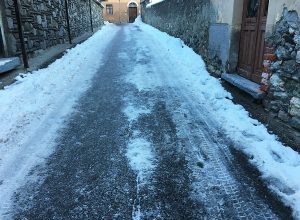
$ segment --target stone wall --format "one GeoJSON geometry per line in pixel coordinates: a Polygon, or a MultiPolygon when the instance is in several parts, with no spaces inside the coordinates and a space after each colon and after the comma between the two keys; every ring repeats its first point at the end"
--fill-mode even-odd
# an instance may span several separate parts
{"type": "Polygon", "coordinates": [[[300,144],[300,64],[300,21],[296,11],[288,11],[285,7],[282,17],[275,27],[272,36],[267,39],[267,45],[264,66],[265,84],[268,88],[268,95],[264,103],[266,107],[274,117],[278,118],[295,129],[295,140],[300,144]]]}
{"type": "Polygon", "coordinates": [[[100,3],[97,1],[93,0],[91,1],[92,7],[92,13],[93,25],[93,29],[97,29],[102,26],[104,22],[103,19],[103,9],[101,7],[100,3]]]}
{"type": "MultiPolygon", "coordinates": [[[[68,42],[68,37],[66,17],[66,13],[65,0],[20,0],[20,9],[25,41],[27,52],[32,52],[68,42]]],[[[87,32],[91,32],[90,22],[89,1],[87,0],[69,0],[69,10],[70,20],[71,36],[74,38],[79,36],[87,32]]],[[[3,0],[0,4],[4,4],[5,14],[3,17],[3,26],[7,48],[6,48],[8,55],[13,55],[21,53],[20,39],[19,39],[17,23],[15,17],[14,5],[12,0],[3,0]]],[[[103,24],[101,5],[92,0],[94,16],[94,22],[96,28],[103,24]],[[96,11],[100,14],[96,16],[96,11]]]]}
{"type": "Polygon", "coordinates": [[[163,31],[168,33],[173,36],[180,38],[189,46],[194,49],[195,52],[200,53],[205,61],[208,61],[209,57],[208,49],[209,43],[209,27],[211,23],[215,23],[217,19],[217,15],[212,4],[210,0],[178,0],[174,1],[170,0],[166,0],[158,4],[151,6],[151,8],[146,8],[145,6],[147,2],[144,2],[142,9],[143,17],[143,21],[163,31]]]}

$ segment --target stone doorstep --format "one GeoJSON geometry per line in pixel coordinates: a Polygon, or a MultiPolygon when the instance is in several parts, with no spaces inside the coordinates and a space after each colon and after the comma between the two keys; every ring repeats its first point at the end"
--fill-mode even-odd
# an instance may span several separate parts
{"type": "Polygon", "coordinates": [[[21,61],[19,57],[12,57],[10,58],[0,58],[0,74],[3,73],[5,73],[14,69],[21,65],[21,61]]]}
{"type": "Polygon", "coordinates": [[[249,94],[255,99],[262,99],[265,97],[266,93],[260,90],[260,85],[245,78],[237,74],[233,74],[223,73],[221,76],[222,79],[226,81],[244,91],[249,94]]]}

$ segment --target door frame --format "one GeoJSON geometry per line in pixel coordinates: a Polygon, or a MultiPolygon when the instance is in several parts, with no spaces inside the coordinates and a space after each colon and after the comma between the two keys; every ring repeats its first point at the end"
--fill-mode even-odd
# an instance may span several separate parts
{"type": "Polygon", "coordinates": [[[129,12],[130,4],[134,3],[136,6],[137,7],[133,7],[137,9],[137,18],[139,14],[139,4],[135,1],[131,0],[133,1],[129,1],[127,4],[127,8],[128,22],[130,21],[130,17],[128,16],[130,16],[129,12]]]}
{"type": "Polygon", "coordinates": [[[8,55],[7,52],[7,48],[5,34],[5,28],[3,22],[3,9],[1,3],[0,4],[0,47],[1,49],[2,47],[2,52],[0,48],[0,58],[1,57],[6,57],[8,55]]]}
{"type": "MultiPolygon", "coordinates": [[[[243,4],[242,23],[241,25],[240,40],[239,52],[237,69],[239,74],[246,78],[250,80],[258,83],[260,82],[261,74],[261,70],[263,66],[263,58],[264,48],[265,38],[262,42],[259,38],[262,34],[262,30],[265,33],[266,28],[267,16],[264,16],[265,9],[266,7],[266,3],[270,1],[268,0],[259,0],[259,7],[257,16],[254,18],[250,18],[255,25],[254,24],[255,30],[254,36],[255,38],[255,42],[251,42],[253,43],[255,48],[254,51],[254,58],[252,63],[251,64],[251,70],[249,74],[245,69],[243,71],[241,60],[241,51],[244,45],[241,44],[245,43],[243,41],[243,34],[244,27],[246,23],[248,8],[248,4],[250,0],[244,0],[243,4]]],[[[268,13],[268,8],[267,11],[268,13]]],[[[264,38],[264,33],[263,36],[264,38]]]]}

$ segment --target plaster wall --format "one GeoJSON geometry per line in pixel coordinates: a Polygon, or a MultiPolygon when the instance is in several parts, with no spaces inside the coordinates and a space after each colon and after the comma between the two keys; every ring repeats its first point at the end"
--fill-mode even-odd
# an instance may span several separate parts
{"type": "Polygon", "coordinates": [[[137,12],[139,16],[140,14],[140,6],[139,1],[131,0],[120,0],[120,2],[117,0],[109,0],[102,3],[104,7],[103,12],[104,16],[104,20],[107,21],[114,23],[119,23],[119,22],[123,23],[127,23],[129,19],[128,10],[128,5],[132,2],[136,4],[137,6],[137,12]],[[109,5],[110,3],[113,7],[113,13],[112,15],[107,13],[106,6],[107,5],[109,5]]]}
{"type": "Polygon", "coordinates": [[[297,11],[298,14],[300,14],[300,1],[298,0],[270,0],[269,5],[268,15],[267,22],[267,27],[266,31],[268,36],[270,36],[272,33],[274,29],[276,22],[277,22],[281,19],[284,6],[285,8],[286,6],[288,10],[293,10],[297,11]]]}

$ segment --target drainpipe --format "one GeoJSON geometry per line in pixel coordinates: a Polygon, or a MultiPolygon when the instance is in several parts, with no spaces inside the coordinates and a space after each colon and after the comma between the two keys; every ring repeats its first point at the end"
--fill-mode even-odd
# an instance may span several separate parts
{"type": "Polygon", "coordinates": [[[24,67],[25,69],[29,68],[28,59],[28,58],[25,45],[24,36],[22,28],[22,25],[20,11],[19,4],[18,0],[14,0],[14,4],[16,17],[18,29],[18,32],[20,40],[22,53],[24,67]]]}
{"type": "Polygon", "coordinates": [[[72,44],[71,32],[70,27],[69,15],[68,6],[68,0],[65,0],[65,7],[66,13],[67,27],[68,33],[69,43],[72,44]]]}
{"type": "Polygon", "coordinates": [[[119,1],[119,23],[121,23],[121,7],[120,0],[119,1]]]}
{"type": "Polygon", "coordinates": [[[93,24],[92,11],[92,9],[91,0],[89,0],[90,16],[90,20],[92,33],[93,31],[94,33],[93,24]]]}

